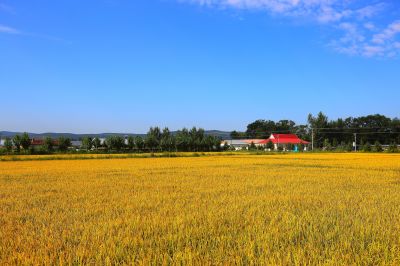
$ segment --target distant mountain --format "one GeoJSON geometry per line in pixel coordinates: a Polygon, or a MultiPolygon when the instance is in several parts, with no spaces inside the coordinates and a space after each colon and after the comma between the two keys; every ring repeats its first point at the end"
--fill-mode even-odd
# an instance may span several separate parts
{"type": "MultiPolygon", "coordinates": [[[[67,137],[73,140],[79,140],[85,137],[91,137],[106,138],[113,135],[126,136],[140,136],[144,138],[145,134],[125,133],[111,133],[89,134],[85,134],[63,133],[57,133],[49,132],[47,133],[28,133],[31,138],[36,138],[40,139],[45,137],[58,138],[61,136],[67,137]]],[[[206,130],[204,134],[219,137],[222,139],[230,139],[230,132],[215,130],[206,130]]],[[[23,132],[0,131],[0,140],[8,137],[11,138],[17,134],[22,134],[23,132]]],[[[178,132],[173,130],[172,134],[176,134],[178,132]]]]}

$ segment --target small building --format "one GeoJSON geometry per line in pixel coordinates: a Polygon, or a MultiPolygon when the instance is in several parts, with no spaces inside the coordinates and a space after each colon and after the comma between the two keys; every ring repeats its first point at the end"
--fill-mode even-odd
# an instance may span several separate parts
{"type": "Polygon", "coordinates": [[[278,150],[279,146],[284,150],[293,150],[298,151],[300,145],[305,145],[304,150],[307,150],[307,146],[310,142],[300,139],[296,134],[273,134],[267,139],[246,139],[226,140],[222,141],[221,145],[222,147],[227,143],[231,147],[237,150],[247,149],[253,143],[257,147],[265,147],[270,141],[274,146],[274,150],[278,150]]]}
{"type": "Polygon", "coordinates": [[[230,146],[232,148],[236,150],[241,150],[247,147],[248,147],[249,143],[244,140],[234,140],[230,139],[232,140],[226,140],[222,141],[221,146],[224,147],[225,145],[226,144],[230,146]]]}
{"type": "MultiPolygon", "coordinates": [[[[37,139],[33,138],[32,140],[31,138],[31,149],[36,150],[36,151],[41,149],[44,145],[45,143],[45,139],[37,139]]],[[[53,138],[52,143],[54,148],[58,147],[59,143],[58,140],[54,139],[53,138]]]]}
{"type": "Polygon", "coordinates": [[[230,140],[226,140],[222,141],[221,145],[222,147],[227,143],[228,145],[236,150],[238,150],[247,149],[250,145],[254,144],[256,147],[261,146],[264,144],[260,144],[266,139],[232,139],[230,140]]]}
{"type": "Polygon", "coordinates": [[[76,148],[77,148],[77,149],[82,147],[82,141],[78,140],[72,140],[71,143],[71,147],[76,148]]]}

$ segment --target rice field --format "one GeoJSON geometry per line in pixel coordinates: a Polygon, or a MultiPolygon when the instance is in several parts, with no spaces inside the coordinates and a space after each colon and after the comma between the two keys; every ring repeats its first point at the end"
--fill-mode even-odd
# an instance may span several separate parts
{"type": "Polygon", "coordinates": [[[107,265],[116,264],[147,265],[151,264],[238,265],[264,264],[283,265],[325,264],[330,265],[400,265],[400,155],[392,154],[289,154],[285,155],[251,155],[157,158],[115,158],[111,159],[7,161],[0,161],[0,265],[32,265],[78,264],[107,265]]]}

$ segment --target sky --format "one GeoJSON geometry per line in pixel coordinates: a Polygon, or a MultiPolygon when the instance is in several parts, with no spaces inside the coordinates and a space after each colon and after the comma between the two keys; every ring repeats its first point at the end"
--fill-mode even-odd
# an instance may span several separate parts
{"type": "Polygon", "coordinates": [[[79,0],[0,0],[0,131],[97,133],[108,132],[145,133],[150,126],[167,126],[173,130],[192,126],[222,130],[245,130],[248,123],[258,119],[291,119],[298,123],[306,123],[307,114],[322,111],[332,119],[340,117],[357,116],[379,113],[391,117],[400,117],[400,1],[375,0],[79,0]]]}

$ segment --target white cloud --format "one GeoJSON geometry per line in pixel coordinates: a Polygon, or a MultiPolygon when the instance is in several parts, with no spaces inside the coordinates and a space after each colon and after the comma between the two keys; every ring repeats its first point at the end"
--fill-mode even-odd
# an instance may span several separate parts
{"type": "Polygon", "coordinates": [[[374,23],[370,22],[366,22],[365,24],[364,22],[364,26],[363,24],[364,28],[365,28],[371,31],[376,30],[376,25],[375,27],[374,23]]]}
{"type": "Polygon", "coordinates": [[[362,53],[363,55],[368,57],[379,56],[383,56],[385,53],[385,48],[380,46],[376,46],[366,45],[363,48],[362,53]]]}
{"type": "Polygon", "coordinates": [[[20,30],[19,32],[17,29],[3,25],[0,24],[0,33],[13,34],[20,34],[20,30]]]}
{"type": "Polygon", "coordinates": [[[400,20],[392,23],[384,30],[380,33],[374,35],[372,41],[375,43],[379,44],[383,44],[388,41],[392,40],[399,32],[400,34],[400,20]]]}
{"type": "Polygon", "coordinates": [[[342,23],[339,28],[344,32],[344,36],[338,40],[332,42],[332,46],[339,52],[355,55],[356,54],[368,57],[395,57],[400,54],[400,42],[395,39],[400,33],[400,21],[391,22],[385,29],[378,29],[377,27],[369,25],[368,27],[364,24],[361,28],[356,24],[346,23],[342,23]],[[370,31],[377,32],[371,35],[370,31]]]}
{"type": "Polygon", "coordinates": [[[369,5],[368,5],[359,9],[355,11],[359,19],[367,19],[373,17],[383,11],[386,7],[387,6],[383,3],[377,3],[379,4],[369,5]]]}
{"type": "Polygon", "coordinates": [[[372,1],[372,4],[365,4],[369,1],[359,0],[179,0],[177,1],[193,3],[207,7],[228,8],[246,10],[262,10],[272,14],[279,15],[285,17],[307,19],[337,30],[342,35],[331,40],[329,46],[342,53],[372,57],[393,57],[393,55],[400,54],[396,38],[398,33],[400,33],[400,20],[392,22],[386,27],[380,28],[376,21],[376,17],[382,14],[384,10],[388,8],[387,2],[383,0],[377,3],[377,1],[372,1]]]}

